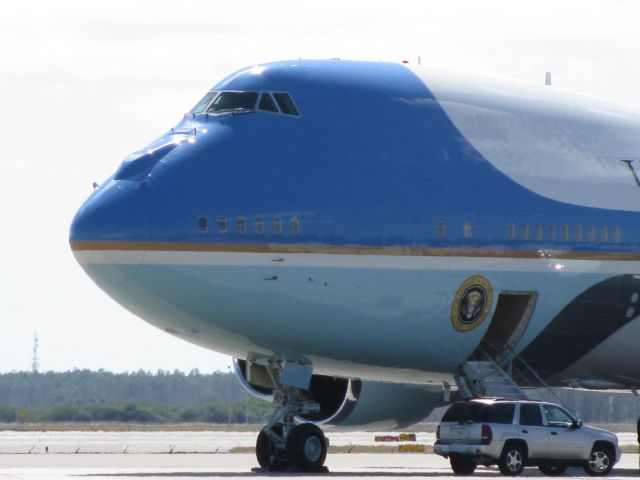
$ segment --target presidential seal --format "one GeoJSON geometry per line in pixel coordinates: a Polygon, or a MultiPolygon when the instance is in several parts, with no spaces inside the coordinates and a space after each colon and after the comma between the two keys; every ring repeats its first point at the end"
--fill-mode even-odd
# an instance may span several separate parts
{"type": "Polygon", "coordinates": [[[465,280],[457,290],[452,303],[451,314],[451,321],[454,328],[459,331],[464,332],[469,331],[479,326],[487,316],[492,306],[493,298],[492,287],[488,280],[482,276],[476,275],[465,280]]]}

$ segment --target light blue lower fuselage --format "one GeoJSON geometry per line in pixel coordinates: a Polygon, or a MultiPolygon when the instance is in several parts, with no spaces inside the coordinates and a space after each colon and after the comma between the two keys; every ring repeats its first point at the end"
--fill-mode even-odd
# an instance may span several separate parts
{"type": "Polygon", "coordinates": [[[414,383],[440,382],[449,378],[478,345],[490,324],[488,320],[478,328],[463,334],[455,331],[450,320],[452,294],[464,280],[480,271],[491,283],[495,292],[536,291],[539,299],[520,347],[528,345],[571,300],[592,285],[612,276],[612,272],[602,272],[590,261],[563,261],[563,272],[556,271],[559,260],[527,260],[473,259],[476,268],[466,267],[469,258],[394,257],[350,257],[313,254],[199,253],[174,253],[172,264],[145,264],[138,266],[93,264],[84,268],[101,287],[128,309],[153,324],[190,342],[239,358],[245,358],[251,353],[266,355],[277,353],[294,360],[304,357],[312,362],[316,373],[366,379],[414,383]],[[131,278],[122,283],[122,273],[131,278]]]}

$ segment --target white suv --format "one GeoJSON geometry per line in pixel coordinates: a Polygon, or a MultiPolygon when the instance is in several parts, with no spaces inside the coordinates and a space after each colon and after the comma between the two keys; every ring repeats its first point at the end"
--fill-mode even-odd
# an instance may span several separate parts
{"type": "Polygon", "coordinates": [[[477,465],[497,465],[504,475],[519,475],[525,466],[536,466],[547,476],[561,475],[570,466],[582,466],[588,474],[599,476],[608,475],[621,454],[616,435],[607,431],[585,426],[559,405],[543,402],[496,399],[472,399],[454,403],[445,413],[437,430],[437,440],[434,447],[435,453],[449,458],[454,473],[468,475],[473,473],[477,465]]]}

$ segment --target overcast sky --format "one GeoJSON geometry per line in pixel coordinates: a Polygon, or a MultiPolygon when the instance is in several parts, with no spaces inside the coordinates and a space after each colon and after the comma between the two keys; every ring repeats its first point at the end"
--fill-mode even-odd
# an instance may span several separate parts
{"type": "Polygon", "coordinates": [[[91,183],[108,177],[128,153],[143,146],[168,129],[219,79],[238,68],[266,61],[293,58],[333,58],[400,61],[421,58],[423,66],[509,77],[543,83],[546,70],[553,73],[554,87],[586,92],[640,109],[640,2],[632,0],[526,1],[321,1],[165,1],[23,1],[5,3],[0,14],[0,203],[3,233],[0,259],[0,371],[30,370],[33,332],[39,332],[41,370],[106,369],[117,371],[172,369],[227,370],[231,359],[173,338],[128,313],[98,289],[75,262],[68,245],[68,227],[75,212],[92,190],[91,183]]]}

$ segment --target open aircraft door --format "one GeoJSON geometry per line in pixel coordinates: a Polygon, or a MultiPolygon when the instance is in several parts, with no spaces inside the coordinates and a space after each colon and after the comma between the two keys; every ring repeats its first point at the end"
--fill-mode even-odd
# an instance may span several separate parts
{"type": "Polygon", "coordinates": [[[499,364],[507,362],[515,355],[515,347],[526,330],[534,310],[537,299],[537,292],[529,291],[522,292],[503,292],[499,294],[497,305],[489,327],[472,356],[477,358],[487,354],[499,364]]]}

